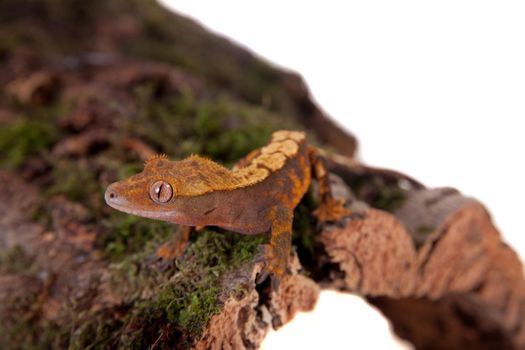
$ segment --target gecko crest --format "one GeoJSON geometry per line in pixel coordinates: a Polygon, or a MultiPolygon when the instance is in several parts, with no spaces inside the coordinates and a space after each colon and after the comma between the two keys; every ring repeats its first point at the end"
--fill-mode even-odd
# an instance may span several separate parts
{"type": "Polygon", "coordinates": [[[228,191],[253,185],[263,181],[286,164],[287,159],[294,157],[299,150],[300,143],[304,143],[305,133],[294,131],[278,131],[273,134],[272,141],[266,146],[252,153],[244,165],[228,169],[220,164],[204,157],[194,155],[179,161],[171,161],[164,155],[158,155],[151,158],[145,163],[145,168],[140,177],[148,176],[153,177],[161,173],[165,176],[162,180],[171,182],[175,196],[199,196],[215,191],[228,191]]]}

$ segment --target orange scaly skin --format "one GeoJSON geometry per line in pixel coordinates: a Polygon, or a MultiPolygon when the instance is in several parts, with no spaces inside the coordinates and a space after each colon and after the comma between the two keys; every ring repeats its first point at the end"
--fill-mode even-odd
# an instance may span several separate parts
{"type": "Polygon", "coordinates": [[[121,181],[112,184],[106,189],[105,198],[107,204],[118,210],[131,214],[170,222],[182,225],[173,238],[158,249],[157,255],[166,259],[173,259],[183,254],[189,235],[189,227],[213,225],[248,235],[271,232],[270,244],[264,246],[264,267],[262,275],[273,274],[277,282],[284,276],[291,249],[293,211],[309,187],[312,176],[318,181],[321,204],[314,213],[321,221],[336,220],[350,214],[341,201],[333,198],[329,188],[327,172],[316,149],[305,144],[305,133],[293,131],[278,131],[273,134],[271,142],[266,146],[252,152],[230,170],[210,160],[195,155],[180,161],[169,161],[165,156],[157,156],[147,161],[143,172],[121,181]]]}

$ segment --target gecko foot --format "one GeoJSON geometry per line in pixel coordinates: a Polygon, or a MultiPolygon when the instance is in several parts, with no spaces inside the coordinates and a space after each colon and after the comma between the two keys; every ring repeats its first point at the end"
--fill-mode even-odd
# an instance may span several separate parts
{"type": "Polygon", "coordinates": [[[191,228],[187,226],[179,226],[177,230],[174,234],[172,238],[168,241],[162,244],[157,250],[155,254],[160,259],[167,261],[172,261],[179,257],[183,255],[188,244],[191,228]]]}
{"type": "Polygon", "coordinates": [[[269,277],[271,280],[271,286],[273,291],[277,291],[279,288],[281,280],[281,277],[276,276],[275,274],[271,274],[268,270],[262,269],[257,275],[255,281],[256,284],[259,285],[266,281],[269,277]]]}
{"type": "Polygon", "coordinates": [[[150,256],[147,261],[148,266],[161,271],[165,271],[171,268],[175,260],[183,255],[188,241],[182,242],[179,241],[174,237],[160,246],[155,253],[150,256]]]}
{"type": "Polygon", "coordinates": [[[260,284],[270,277],[273,291],[279,289],[280,282],[286,273],[288,260],[289,257],[287,252],[281,249],[276,249],[270,244],[261,245],[261,253],[256,261],[257,262],[263,262],[263,267],[256,277],[256,284],[260,284]]]}
{"type": "Polygon", "coordinates": [[[171,239],[160,246],[157,250],[155,254],[158,257],[164,260],[170,261],[174,260],[179,257],[182,256],[188,244],[188,241],[181,242],[175,239],[171,239]]]}
{"type": "Polygon", "coordinates": [[[340,199],[336,199],[330,196],[323,200],[318,208],[314,210],[313,214],[318,220],[323,221],[337,221],[352,214],[352,211],[344,206],[344,200],[340,199]]]}

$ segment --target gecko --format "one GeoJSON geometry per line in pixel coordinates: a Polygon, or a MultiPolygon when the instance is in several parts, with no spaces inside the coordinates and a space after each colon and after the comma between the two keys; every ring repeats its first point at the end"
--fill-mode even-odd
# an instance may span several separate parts
{"type": "Polygon", "coordinates": [[[126,179],[110,184],[105,193],[105,200],[108,205],[122,212],[181,225],[170,240],[159,247],[156,254],[160,258],[172,260],[182,255],[188,243],[191,227],[215,226],[247,235],[270,233],[269,243],[261,246],[263,266],[257,280],[264,280],[268,275],[272,275],[277,284],[285,274],[291,253],[293,211],[308,190],[312,179],[317,180],[320,203],[314,214],[320,221],[335,221],[351,214],[344,204],[344,200],[333,197],[329,183],[328,172],[318,149],[306,143],[305,132],[281,130],[273,133],[270,142],[265,146],[251,152],[229,169],[209,159],[196,155],[177,161],[171,161],[164,155],[157,155],[146,161],[143,171],[126,179]]]}

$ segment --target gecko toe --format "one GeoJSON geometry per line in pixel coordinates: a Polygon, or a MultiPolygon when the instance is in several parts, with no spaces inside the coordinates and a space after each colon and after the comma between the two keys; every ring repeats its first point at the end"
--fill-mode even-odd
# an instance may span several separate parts
{"type": "Polygon", "coordinates": [[[269,276],[271,272],[269,268],[268,253],[268,245],[264,244],[259,246],[259,251],[253,260],[255,264],[262,264],[261,270],[257,273],[255,280],[255,283],[258,285],[264,282],[269,276]]]}
{"type": "Polygon", "coordinates": [[[269,271],[264,269],[258,273],[257,274],[255,279],[255,283],[258,285],[261,284],[269,277],[270,273],[269,271]]]}
{"type": "Polygon", "coordinates": [[[286,256],[280,256],[279,254],[275,254],[275,252],[270,245],[265,244],[260,246],[260,252],[257,256],[254,261],[257,263],[262,263],[263,266],[260,272],[256,275],[255,282],[258,285],[263,283],[269,278],[271,278],[271,286],[274,291],[278,290],[280,283],[281,279],[286,271],[286,256]]]}
{"type": "Polygon", "coordinates": [[[313,214],[319,221],[324,222],[335,222],[343,219],[343,218],[351,216],[353,214],[352,211],[344,206],[345,202],[341,199],[335,199],[330,196],[326,199],[321,204],[318,208],[314,210],[313,214]]]}
{"type": "Polygon", "coordinates": [[[161,257],[155,254],[150,254],[145,260],[145,264],[148,268],[162,272],[167,270],[173,267],[174,261],[175,260],[168,260],[161,257]]]}

